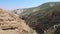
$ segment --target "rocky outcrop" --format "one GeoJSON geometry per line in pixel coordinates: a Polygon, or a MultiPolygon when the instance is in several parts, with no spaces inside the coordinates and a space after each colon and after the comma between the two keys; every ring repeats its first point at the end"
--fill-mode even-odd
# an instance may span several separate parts
{"type": "Polygon", "coordinates": [[[1,9],[0,10],[0,34],[29,34],[30,28],[25,24],[23,20],[18,17],[14,14],[1,9]]]}

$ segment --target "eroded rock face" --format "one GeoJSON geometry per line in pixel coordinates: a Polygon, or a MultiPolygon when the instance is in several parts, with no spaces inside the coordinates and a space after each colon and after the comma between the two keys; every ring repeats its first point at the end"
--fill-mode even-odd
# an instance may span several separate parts
{"type": "Polygon", "coordinates": [[[0,10],[0,34],[28,34],[30,29],[24,22],[22,19],[18,18],[15,14],[7,12],[4,10],[0,10]]]}

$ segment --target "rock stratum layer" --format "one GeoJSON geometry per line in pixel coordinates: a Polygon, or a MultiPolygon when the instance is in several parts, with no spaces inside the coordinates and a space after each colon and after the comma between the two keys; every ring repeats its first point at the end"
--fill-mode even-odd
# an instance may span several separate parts
{"type": "Polygon", "coordinates": [[[4,10],[0,10],[0,34],[28,34],[30,29],[24,22],[23,20],[18,17],[14,14],[6,11],[4,10]]]}

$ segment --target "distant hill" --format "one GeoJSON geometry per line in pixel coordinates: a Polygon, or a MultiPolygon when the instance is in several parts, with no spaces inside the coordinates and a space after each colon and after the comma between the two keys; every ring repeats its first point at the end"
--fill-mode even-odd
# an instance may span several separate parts
{"type": "Polygon", "coordinates": [[[45,8],[52,7],[56,5],[60,5],[60,2],[49,2],[45,3],[37,7],[28,8],[24,8],[20,9],[21,8],[13,10],[13,12],[17,13],[18,14],[21,12],[25,14],[26,14],[37,11],[45,8]]]}
{"type": "MultiPolygon", "coordinates": [[[[19,13],[19,11],[18,10],[16,11],[15,9],[15,12],[18,12],[17,15],[18,13],[20,14],[19,15],[24,17],[25,16],[26,17],[32,13],[36,12],[37,11],[42,10],[47,8],[52,7],[59,5],[60,5],[60,2],[49,2],[45,3],[39,6],[30,8],[26,8],[22,9],[23,10],[21,11],[22,13],[19,13]]],[[[21,10],[21,9],[18,9],[20,10],[21,10]]]]}
{"type": "Polygon", "coordinates": [[[19,14],[21,16],[19,17],[26,21],[26,25],[27,23],[31,28],[35,29],[38,33],[43,33],[45,31],[43,30],[48,30],[48,29],[56,24],[60,24],[60,2],[49,2],[45,3],[37,7],[27,8],[26,10],[19,14]]]}

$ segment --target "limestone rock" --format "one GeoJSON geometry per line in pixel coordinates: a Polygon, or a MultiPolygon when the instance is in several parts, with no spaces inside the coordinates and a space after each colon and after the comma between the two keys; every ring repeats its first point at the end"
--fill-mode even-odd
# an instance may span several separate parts
{"type": "Polygon", "coordinates": [[[1,10],[0,8],[0,34],[28,34],[30,30],[30,27],[29,29],[28,25],[25,24],[24,21],[14,14],[6,11],[5,10],[1,10]]]}

